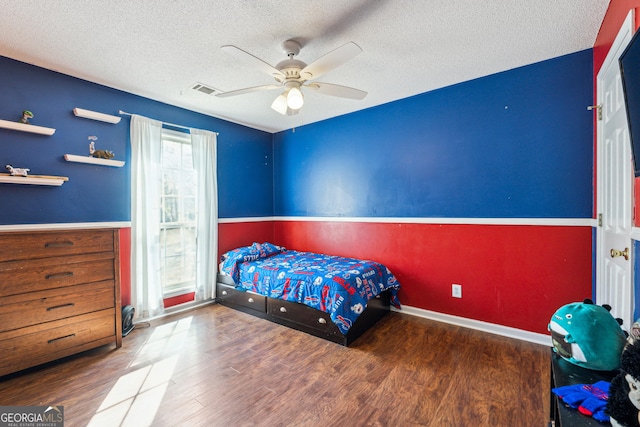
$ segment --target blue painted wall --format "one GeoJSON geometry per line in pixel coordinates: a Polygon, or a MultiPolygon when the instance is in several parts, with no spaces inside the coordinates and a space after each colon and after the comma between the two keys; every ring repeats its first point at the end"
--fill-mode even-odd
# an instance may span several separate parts
{"type": "Polygon", "coordinates": [[[56,128],[56,133],[50,137],[0,129],[0,163],[30,168],[32,174],[69,176],[70,181],[59,188],[0,184],[0,198],[21,208],[0,211],[0,224],[109,221],[129,221],[129,168],[128,117],[117,126],[74,117],[71,109],[78,107],[114,114],[121,109],[169,122],[218,131],[220,218],[280,215],[430,217],[592,217],[592,115],[585,110],[592,96],[592,51],[588,50],[430,92],[352,114],[273,135],[273,155],[270,134],[248,128],[6,58],[0,57],[0,119],[19,120],[22,109],[30,109],[36,114],[31,123],[56,128]],[[86,154],[90,135],[98,136],[98,147],[112,150],[128,165],[122,169],[64,162],[63,154],[86,154]]]}
{"type": "Polygon", "coordinates": [[[15,121],[20,119],[22,110],[29,109],[35,114],[33,124],[57,129],[53,136],[44,136],[4,129],[0,129],[0,165],[10,164],[31,169],[31,174],[67,176],[70,181],[58,187],[0,184],[0,224],[21,224],[130,221],[130,169],[129,118],[125,115],[119,124],[115,125],[74,117],[72,110],[77,107],[115,115],[121,110],[172,123],[219,132],[218,143],[219,217],[256,216],[269,216],[273,214],[272,159],[272,134],[256,130],[72,77],[0,56],[0,119],[15,121]],[[88,155],[88,136],[97,136],[97,148],[113,150],[116,159],[127,161],[125,168],[116,168],[66,162],[63,157],[65,153],[88,155]]]}
{"type": "Polygon", "coordinates": [[[279,133],[274,136],[275,188],[275,215],[310,216],[513,218],[592,218],[593,126],[592,115],[585,109],[593,100],[592,50],[580,52],[470,81],[336,118],[279,133]]]}

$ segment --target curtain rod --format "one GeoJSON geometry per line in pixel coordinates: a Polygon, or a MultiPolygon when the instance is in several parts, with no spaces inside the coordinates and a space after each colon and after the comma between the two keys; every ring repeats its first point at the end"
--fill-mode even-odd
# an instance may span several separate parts
{"type": "MultiPolygon", "coordinates": [[[[164,124],[170,126],[184,129],[189,130],[193,129],[192,128],[176,124],[165,122],[161,122],[164,124]]],[[[119,110],[119,114],[122,115],[132,116],[134,114],[119,110]]],[[[217,132],[213,132],[217,135],[219,135],[219,133],[217,132]]]]}

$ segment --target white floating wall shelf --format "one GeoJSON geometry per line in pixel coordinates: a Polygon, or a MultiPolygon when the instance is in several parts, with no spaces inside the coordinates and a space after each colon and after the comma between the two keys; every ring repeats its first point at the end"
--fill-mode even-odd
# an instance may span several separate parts
{"type": "Polygon", "coordinates": [[[26,177],[20,176],[11,176],[11,175],[2,173],[0,176],[0,183],[24,184],[35,185],[57,186],[61,186],[65,182],[70,179],[67,177],[58,176],[36,175],[30,175],[26,177]]]}
{"type": "Polygon", "coordinates": [[[125,162],[123,161],[107,159],[103,159],[90,156],[82,156],[69,154],[65,154],[64,157],[66,161],[73,162],[93,164],[108,166],[116,167],[120,167],[124,166],[125,162]]]}
{"type": "Polygon", "coordinates": [[[106,114],[84,109],[78,108],[74,108],[73,111],[75,116],[89,119],[111,123],[115,124],[120,123],[121,117],[106,114]]]}
{"type": "Polygon", "coordinates": [[[33,133],[45,135],[52,135],[55,133],[55,129],[35,125],[25,124],[18,122],[13,122],[4,120],[0,120],[0,128],[4,128],[13,130],[33,133]]]}

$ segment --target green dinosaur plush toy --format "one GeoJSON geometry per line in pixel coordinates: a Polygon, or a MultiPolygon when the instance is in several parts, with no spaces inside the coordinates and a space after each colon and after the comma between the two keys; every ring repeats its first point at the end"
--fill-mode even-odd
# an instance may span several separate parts
{"type": "Polygon", "coordinates": [[[595,305],[591,300],[587,299],[581,303],[573,303],[562,306],[554,313],[548,326],[549,331],[551,332],[554,351],[571,363],[589,369],[605,371],[614,370],[620,368],[620,357],[626,341],[626,337],[618,322],[609,312],[611,307],[595,305]]]}

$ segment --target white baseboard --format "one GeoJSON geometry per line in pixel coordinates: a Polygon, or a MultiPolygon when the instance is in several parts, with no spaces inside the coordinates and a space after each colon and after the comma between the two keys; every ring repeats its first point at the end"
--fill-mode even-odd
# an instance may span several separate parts
{"type": "Polygon", "coordinates": [[[403,305],[401,311],[391,306],[391,310],[397,312],[433,320],[477,330],[530,342],[550,347],[552,346],[551,335],[536,333],[506,326],[481,321],[427,310],[403,305]]]}

